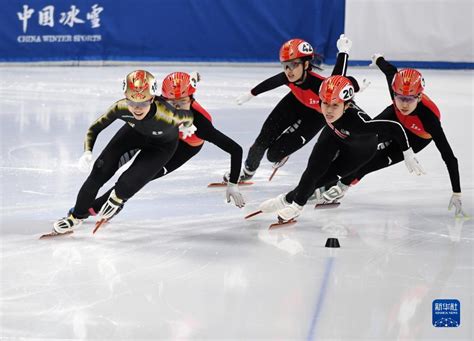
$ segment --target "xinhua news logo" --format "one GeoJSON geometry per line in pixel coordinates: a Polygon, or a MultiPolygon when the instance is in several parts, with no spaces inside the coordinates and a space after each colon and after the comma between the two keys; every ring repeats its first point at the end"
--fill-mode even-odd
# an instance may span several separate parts
{"type": "Polygon", "coordinates": [[[458,299],[435,299],[432,304],[432,323],[434,327],[451,328],[460,326],[460,319],[461,305],[458,299]]]}

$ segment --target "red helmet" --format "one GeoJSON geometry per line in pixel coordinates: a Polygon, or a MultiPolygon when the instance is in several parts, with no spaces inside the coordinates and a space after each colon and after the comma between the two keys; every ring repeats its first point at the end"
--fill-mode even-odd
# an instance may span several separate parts
{"type": "Polygon", "coordinates": [[[280,62],[283,62],[299,58],[303,58],[312,59],[314,56],[314,51],[311,45],[307,42],[301,39],[291,39],[283,44],[280,50],[279,54],[280,62]]]}
{"type": "Polygon", "coordinates": [[[354,97],[354,88],[350,80],[344,76],[336,75],[328,78],[323,81],[319,90],[319,96],[321,100],[327,103],[331,104],[344,102],[349,100],[354,97]]]}
{"type": "Polygon", "coordinates": [[[414,69],[404,69],[397,72],[392,82],[392,89],[395,93],[406,96],[416,96],[423,92],[424,88],[424,80],[420,72],[414,69]]]}
{"type": "Polygon", "coordinates": [[[183,72],[174,72],[165,77],[162,83],[162,96],[169,99],[178,99],[183,97],[190,96],[196,91],[196,84],[199,79],[196,79],[196,77],[191,77],[190,74],[183,72]]]}
{"type": "Polygon", "coordinates": [[[132,72],[127,75],[123,82],[123,91],[127,99],[136,102],[144,102],[152,99],[156,93],[157,87],[155,78],[152,74],[147,71],[143,70],[137,70],[132,72]]]}

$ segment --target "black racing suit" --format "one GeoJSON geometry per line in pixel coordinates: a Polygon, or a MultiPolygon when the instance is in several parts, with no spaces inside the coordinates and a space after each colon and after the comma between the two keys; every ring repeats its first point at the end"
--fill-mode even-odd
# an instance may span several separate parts
{"type": "Polygon", "coordinates": [[[383,134],[392,138],[398,143],[402,151],[407,150],[410,146],[406,135],[400,123],[392,121],[371,120],[369,116],[353,102],[349,102],[349,106],[345,111],[342,117],[333,123],[327,123],[313,149],[304,172],[297,187],[286,195],[286,199],[289,203],[294,202],[303,206],[316,189],[336,180],[338,176],[344,177],[352,173],[370,160],[374,155],[377,149],[378,139],[378,134],[383,134]]]}
{"type": "MultiPolygon", "coordinates": [[[[303,82],[290,83],[284,72],[278,74],[262,82],[252,89],[251,93],[255,96],[286,84],[291,90],[276,106],[265,121],[258,136],[250,148],[244,165],[248,171],[253,172],[258,168],[266,150],[269,162],[277,162],[303,147],[324,127],[325,123],[319,104],[319,89],[325,77],[310,71],[305,71],[305,77],[303,82]]],[[[339,53],[333,70],[332,75],[345,74],[348,56],[346,53],[339,53]]]]}
{"type": "Polygon", "coordinates": [[[78,218],[83,218],[89,215],[88,210],[91,206],[99,190],[117,171],[120,158],[126,152],[137,148],[141,151],[128,170],[121,175],[115,185],[116,196],[125,200],[131,197],[145,185],[169,160],[175,152],[178,142],[178,127],[181,123],[189,127],[193,122],[192,112],[176,110],[158,96],[154,98],[150,110],[142,120],[137,120],[128,109],[127,103],[125,99],[118,101],[103,115],[90,126],[86,135],[85,144],[85,151],[92,151],[97,135],[114,121],[118,119],[127,122],[114,136],[96,160],[90,174],[79,191],[73,211],[73,215],[78,218]]]}
{"type": "MultiPolygon", "coordinates": [[[[423,149],[433,140],[441,155],[447,167],[453,192],[457,193],[461,193],[460,179],[458,167],[458,162],[451,148],[441,125],[439,111],[435,104],[423,93],[421,99],[416,108],[410,115],[404,116],[399,112],[394,103],[386,108],[382,113],[378,115],[375,119],[393,120],[401,123],[405,130],[412,148],[414,152],[418,152],[423,149]]],[[[362,167],[354,174],[341,180],[344,184],[348,185],[353,182],[359,180],[368,173],[384,168],[397,163],[403,160],[403,155],[400,149],[400,146],[392,142],[390,138],[386,136],[380,136],[381,148],[377,152],[373,159],[362,167]]],[[[397,72],[397,68],[388,62],[382,56],[377,59],[377,66],[383,71],[386,76],[389,89],[392,100],[394,99],[394,94],[391,86],[393,78],[397,72]]]]}
{"type": "MultiPolygon", "coordinates": [[[[172,172],[180,167],[184,164],[200,151],[203,145],[204,141],[210,142],[231,155],[231,159],[230,182],[237,184],[240,172],[243,152],[242,147],[233,140],[214,127],[211,120],[211,116],[194,100],[191,107],[194,118],[193,124],[197,129],[194,136],[189,137],[185,139],[180,138],[177,149],[173,156],[153,178],[153,180],[159,178],[172,172]]],[[[92,207],[95,212],[98,212],[107,200],[113,188],[94,201],[92,207]]],[[[125,154],[119,166],[120,167],[125,163],[129,161],[138,150],[134,150],[125,154]]]]}

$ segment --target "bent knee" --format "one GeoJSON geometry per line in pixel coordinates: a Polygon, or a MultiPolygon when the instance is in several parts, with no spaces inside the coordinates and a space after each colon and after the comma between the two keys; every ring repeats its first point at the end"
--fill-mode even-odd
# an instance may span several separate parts
{"type": "Polygon", "coordinates": [[[267,156],[266,154],[268,161],[269,161],[273,163],[278,162],[286,156],[285,154],[286,154],[284,150],[278,149],[274,149],[270,148],[267,152],[267,156]]]}

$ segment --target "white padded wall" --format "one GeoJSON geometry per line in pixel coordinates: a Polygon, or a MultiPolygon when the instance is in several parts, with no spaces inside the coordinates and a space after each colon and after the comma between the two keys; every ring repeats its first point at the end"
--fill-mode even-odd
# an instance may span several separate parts
{"type": "Polygon", "coordinates": [[[354,42],[351,52],[351,60],[369,60],[371,55],[376,52],[382,53],[391,60],[408,61],[465,62],[474,62],[474,35],[473,31],[474,9],[474,0],[346,0],[345,32],[354,42]]]}

